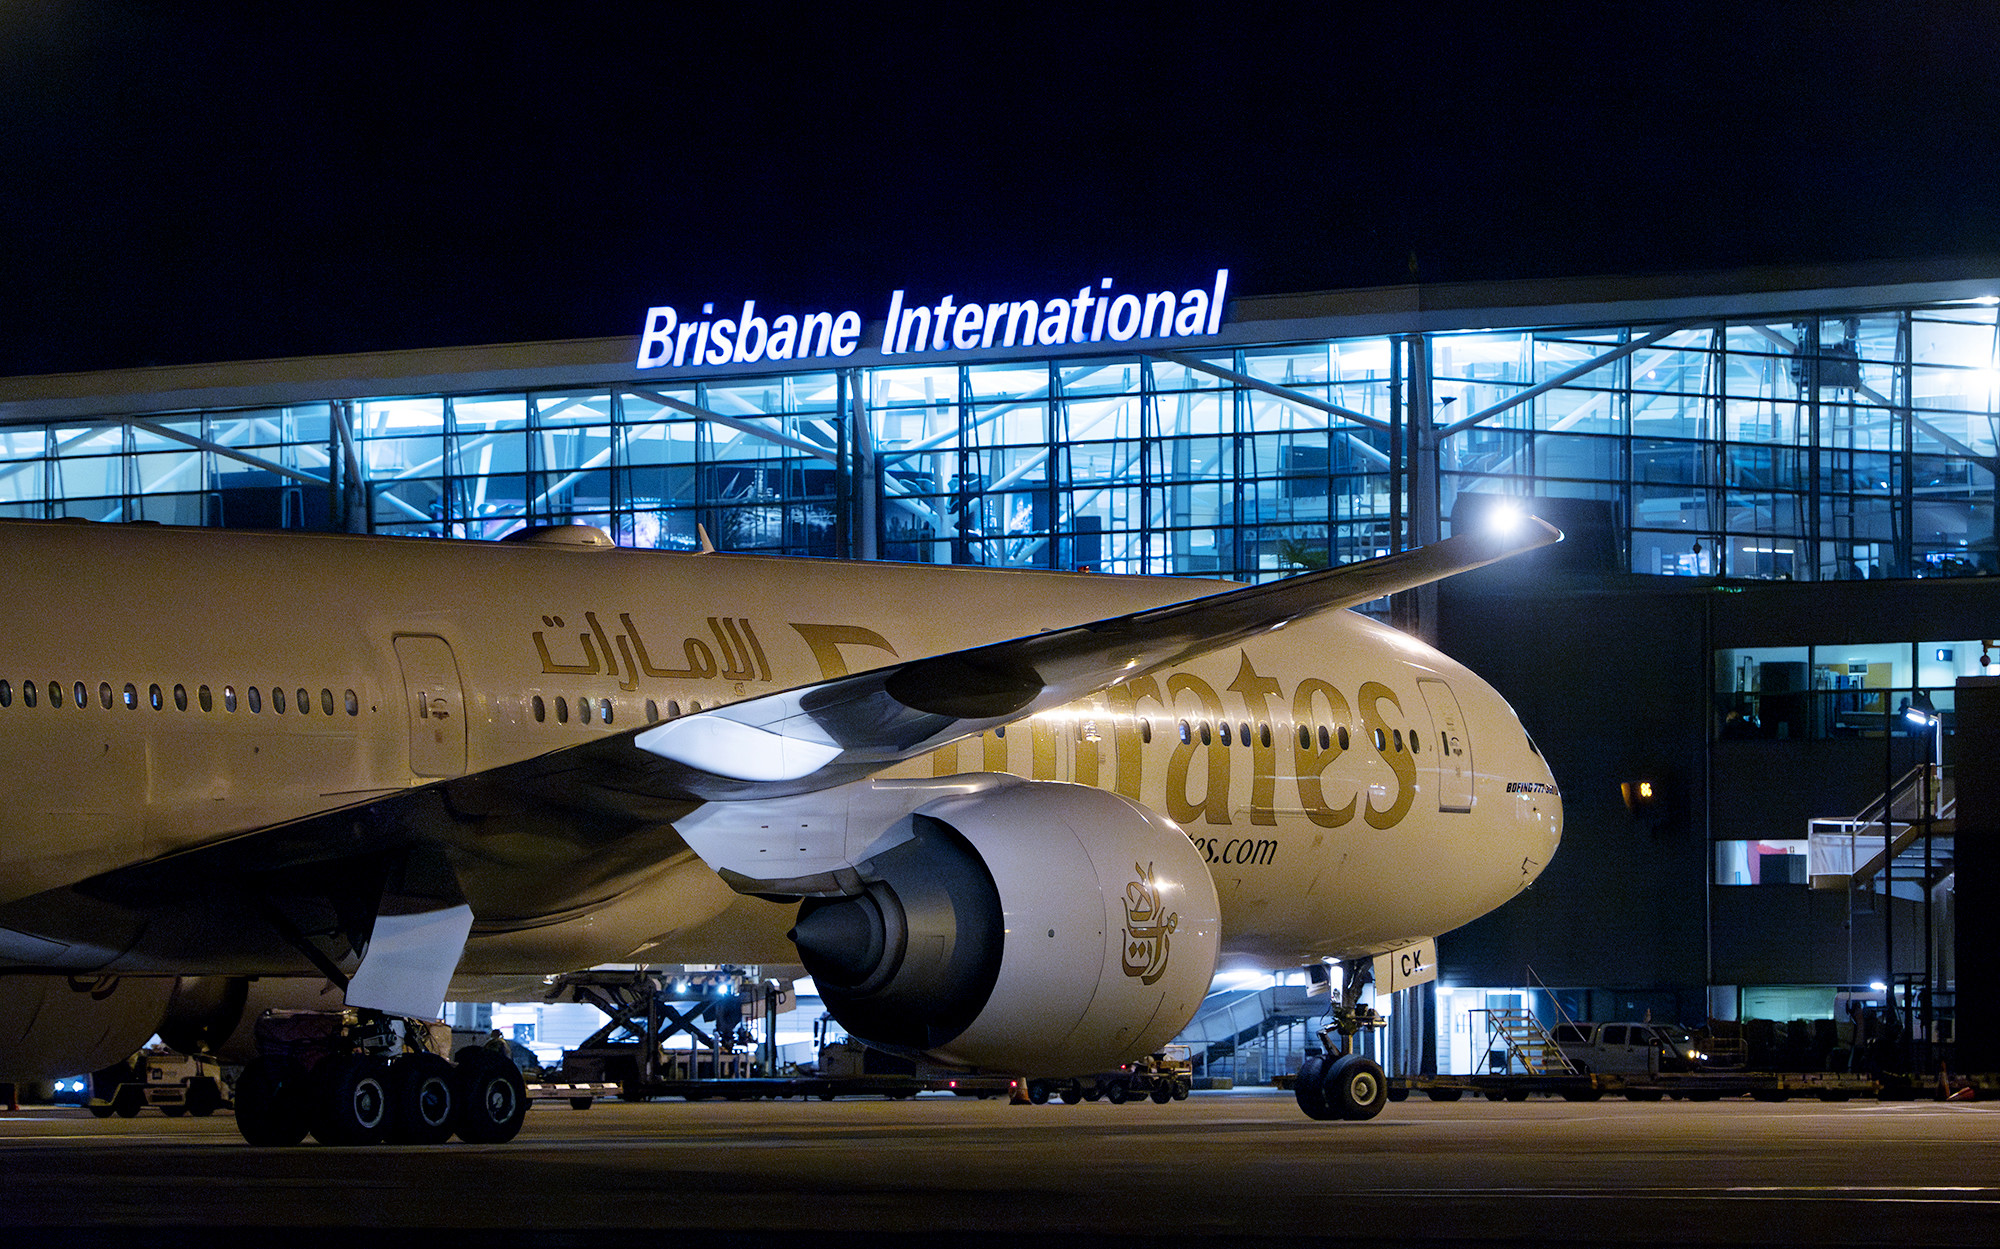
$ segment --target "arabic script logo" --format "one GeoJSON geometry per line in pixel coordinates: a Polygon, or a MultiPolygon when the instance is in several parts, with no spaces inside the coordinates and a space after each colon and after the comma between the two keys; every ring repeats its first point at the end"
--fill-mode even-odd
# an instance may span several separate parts
{"type": "Polygon", "coordinates": [[[1128,977],[1139,978],[1145,986],[1154,984],[1165,974],[1170,953],[1170,936],[1178,928],[1178,912],[1164,914],[1160,891],[1154,881],[1153,864],[1142,867],[1135,863],[1136,879],[1127,885],[1124,903],[1126,918],[1123,970],[1128,977]]]}

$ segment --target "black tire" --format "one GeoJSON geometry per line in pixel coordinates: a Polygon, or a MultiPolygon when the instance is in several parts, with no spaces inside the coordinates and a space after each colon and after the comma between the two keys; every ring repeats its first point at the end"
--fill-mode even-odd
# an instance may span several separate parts
{"type": "Polygon", "coordinates": [[[1657,1102],[1663,1099],[1663,1091],[1658,1089],[1628,1088],[1624,1094],[1627,1100],[1638,1102],[1657,1102]]]}
{"type": "Polygon", "coordinates": [[[1428,1097],[1435,1102],[1456,1102],[1462,1099],[1464,1090],[1460,1088],[1450,1087],[1435,1087],[1427,1090],[1428,1097]]]}
{"type": "Polygon", "coordinates": [[[1324,1080],[1328,1062],[1322,1055],[1308,1055],[1303,1061],[1294,1081],[1293,1089],[1296,1101],[1301,1111],[1314,1121],[1327,1121],[1339,1117],[1327,1100],[1324,1080]]]}
{"type": "Polygon", "coordinates": [[[452,1065],[439,1056],[427,1053],[409,1053],[399,1057],[390,1065],[388,1085],[391,1112],[386,1138],[390,1143],[428,1145],[446,1142],[453,1133],[457,1102],[452,1065]]]}
{"type": "Polygon", "coordinates": [[[1338,1059],[1325,1069],[1322,1081],[1322,1098],[1338,1118],[1356,1121],[1372,1119],[1381,1113],[1387,1101],[1388,1081],[1381,1067],[1371,1060],[1350,1053],[1338,1059]]]}
{"type": "Polygon", "coordinates": [[[1169,1082],[1155,1083],[1150,1094],[1151,1100],[1157,1105],[1165,1105],[1173,1100],[1173,1085],[1169,1082]]]}
{"type": "Polygon", "coordinates": [[[1177,1080],[1173,1083],[1171,1097],[1177,1101],[1186,1101],[1191,1091],[1190,1083],[1184,1080],[1177,1080]]]}
{"type": "Polygon", "coordinates": [[[509,1060],[493,1052],[482,1050],[462,1058],[455,1072],[456,1096],[455,1130],[460,1139],[472,1144],[498,1144],[512,1140],[522,1126],[529,1105],[525,1085],[518,1068],[509,1060]]]}
{"type": "Polygon", "coordinates": [[[1106,1094],[1101,1086],[1093,1085],[1083,1091],[1082,1095],[1085,1101],[1094,1103],[1102,1099],[1106,1094]]]}
{"type": "Polygon", "coordinates": [[[1067,1105],[1073,1105],[1083,1100],[1085,1095],[1081,1087],[1072,1081],[1062,1086],[1059,1093],[1060,1100],[1067,1105]]]}
{"type": "Polygon", "coordinates": [[[326,1145],[367,1145],[381,1142],[390,1126],[392,1101],[389,1086],[389,1065],[384,1059],[366,1055],[344,1055],[326,1058],[315,1071],[310,1093],[310,1130],[315,1139],[326,1145]]]}
{"type": "Polygon", "coordinates": [[[572,1097],[567,1100],[572,1109],[581,1111],[590,1109],[594,1101],[593,1097],[584,1096],[580,1097],[572,1097]]]}
{"type": "Polygon", "coordinates": [[[163,1114],[170,1118],[179,1118],[188,1114],[188,1106],[184,1103],[177,1104],[167,1103],[159,1107],[163,1114]]]}
{"type": "Polygon", "coordinates": [[[1045,1105],[1050,1099],[1051,1091],[1047,1083],[1043,1081],[1031,1081],[1028,1087],[1027,1095],[1030,1102],[1036,1105],[1045,1105]]]}
{"type": "Polygon", "coordinates": [[[225,1104],[216,1081],[208,1077],[199,1077],[190,1082],[187,1093],[187,1110],[196,1117],[208,1117],[225,1104]]]}
{"type": "Polygon", "coordinates": [[[1509,1102],[1524,1102],[1529,1097],[1529,1090],[1523,1089],[1508,1089],[1505,1094],[1505,1099],[1509,1102]]]}
{"type": "Polygon", "coordinates": [[[1129,1099],[1130,1093],[1127,1084],[1121,1080],[1114,1080],[1105,1086],[1104,1097],[1114,1105],[1122,1105],[1129,1099]]]}
{"type": "Polygon", "coordinates": [[[307,1129],[306,1117],[289,1080],[268,1059],[256,1058],[248,1064],[236,1083],[234,1096],[235,1116],[239,1132],[248,1144],[261,1147],[280,1147],[297,1145],[305,1136],[307,1129]]]}
{"type": "Polygon", "coordinates": [[[1563,1089],[1560,1094],[1561,1098],[1566,1101],[1577,1102],[1596,1102],[1602,1099],[1604,1090],[1597,1088],[1575,1088],[1571,1089],[1563,1089]]]}
{"type": "Polygon", "coordinates": [[[113,1112],[113,1106],[108,1102],[92,1102],[85,1107],[93,1117],[101,1119],[110,1117],[113,1112]]]}
{"type": "Polygon", "coordinates": [[[137,1116],[144,1105],[143,1097],[136,1086],[127,1085],[120,1088],[114,1096],[111,1105],[113,1112],[121,1118],[132,1118],[137,1116]]]}

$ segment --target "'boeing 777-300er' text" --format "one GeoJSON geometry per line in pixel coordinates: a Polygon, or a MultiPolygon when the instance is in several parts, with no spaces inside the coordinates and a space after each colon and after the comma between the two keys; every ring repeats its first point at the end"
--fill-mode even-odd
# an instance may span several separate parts
{"type": "MultiPolygon", "coordinates": [[[[11,589],[0,609],[0,768],[0,1080],[91,1070],[127,1056],[154,1033],[241,1057],[262,1011],[336,990],[341,1024],[305,1071],[306,1040],[252,1061],[237,1086],[238,1122],[252,1141],[332,1139],[504,1140],[520,1126],[519,1073],[469,1050],[455,1066],[428,1038],[454,976],[538,975],[611,963],[803,964],[838,1023],[864,1042],[965,1069],[1051,1076],[1096,1072],[1153,1051],[1188,1024],[1220,966],[1366,965],[1489,912],[1532,882],[1560,841],[1561,802],[1550,772],[1510,707],[1473,673],[1425,644],[1344,609],[1560,538],[1524,517],[1512,533],[1466,533],[1415,551],[1249,587],[1209,581],[624,550],[583,526],[488,543],[43,522],[0,523],[11,589]]],[[[1300,1103],[1316,1118],[1368,1118],[1382,1107],[1382,1069],[1346,1045],[1302,1073],[1300,1103]]],[[[1362,984],[1349,970],[1340,1018],[1353,1023],[1362,984]]]]}

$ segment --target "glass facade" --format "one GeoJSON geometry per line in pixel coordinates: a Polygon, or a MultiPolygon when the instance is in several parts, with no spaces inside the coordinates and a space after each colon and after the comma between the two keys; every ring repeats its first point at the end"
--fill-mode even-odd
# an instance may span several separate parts
{"type": "Polygon", "coordinates": [[[719,549],[1007,566],[1262,577],[1361,559],[1448,534],[1462,495],[1592,501],[1617,565],[1641,574],[1821,580],[2000,572],[1995,553],[1996,305],[1991,300],[1732,319],[1382,335],[1190,352],[891,365],[583,388],[335,399],[251,410],[181,411],[0,427],[0,515],[498,538],[524,526],[574,522],[603,526],[624,546],[694,548],[703,527],[719,549]]]}

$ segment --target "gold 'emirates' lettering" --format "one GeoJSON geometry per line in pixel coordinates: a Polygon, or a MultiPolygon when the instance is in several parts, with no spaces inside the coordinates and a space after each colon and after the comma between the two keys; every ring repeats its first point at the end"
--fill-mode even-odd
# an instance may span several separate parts
{"type": "MultiPolygon", "coordinates": [[[[1358,801],[1352,797],[1343,807],[1332,808],[1326,800],[1321,777],[1325,771],[1344,751],[1337,732],[1328,734],[1323,750],[1309,735],[1297,738],[1293,752],[1301,805],[1312,824],[1333,829],[1352,821],[1358,801]]],[[[1345,696],[1329,682],[1315,678],[1309,678],[1300,682],[1295,693],[1293,714],[1296,725],[1344,725],[1351,719],[1351,710],[1345,696]],[[1327,710],[1324,718],[1316,714],[1315,699],[1325,702],[1327,710]]]]}
{"type": "Polygon", "coordinates": [[[1398,782],[1398,789],[1388,808],[1377,810],[1371,798],[1363,817],[1372,828],[1385,829],[1399,823],[1408,811],[1414,798],[1415,760],[1399,746],[1392,748],[1389,744],[1391,734],[1400,732],[1387,722],[1380,712],[1380,704],[1386,702],[1400,713],[1402,709],[1393,691],[1381,683],[1371,681],[1363,684],[1358,693],[1364,730],[1373,735],[1378,755],[1392,770],[1398,782]]]}
{"type": "Polygon", "coordinates": [[[618,619],[624,630],[613,642],[593,610],[583,613],[588,629],[577,634],[584,656],[582,663],[557,662],[550,650],[546,630],[563,629],[564,619],[556,615],[541,616],[544,629],[531,633],[543,673],[555,675],[607,675],[619,681],[621,690],[637,690],[639,677],[707,680],[718,677],[729,682],[772,681],[771,667],[749,619],[708,617],[706,622],[715,642],[713,649],[703,638],[689,636],[681,644],[686,667],[663,667],[655,663],[630,613],[620,613],[618,619]]]}
{"type": "MultiPolygon", "coordinates": [[[[1230,753],[1215,740],[1203,743],[1197,739],[1178,743],[1169,761],[1166,796],[1170,817],[1181,823],[1191,822],[1198,815],[1209,824],[1229,824],[1230,753]],[[1197,803],[1188,793],[1189,771],[1197,751],[1206,753],[1206,788],[1201,800],[1197,803]]],[[[1168,708],[1183,693],[1191,694],[1200,703],[1202,721],[1219,721],[1223,712],[1221,700],[1206,682],[1190,674],[1178,673],[1167,678],[1168,708]]]]}

